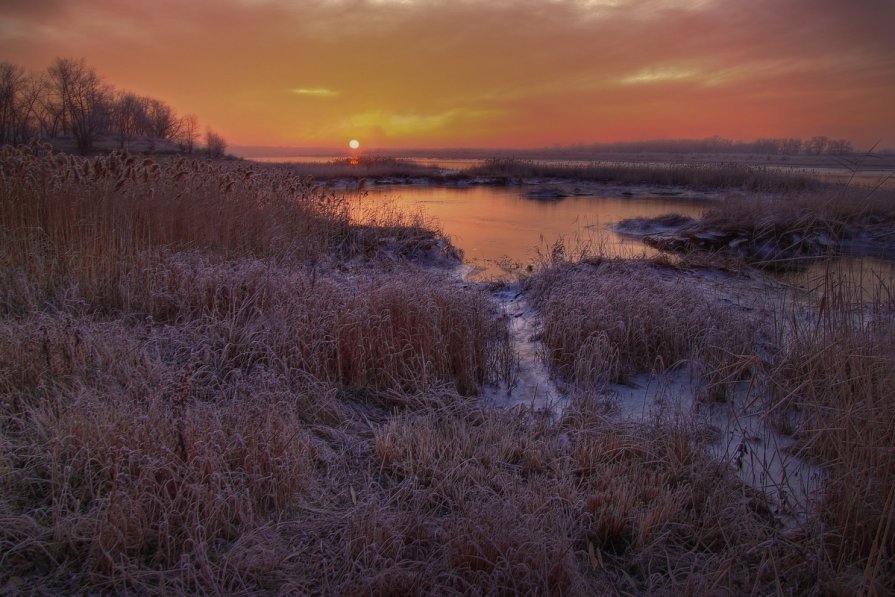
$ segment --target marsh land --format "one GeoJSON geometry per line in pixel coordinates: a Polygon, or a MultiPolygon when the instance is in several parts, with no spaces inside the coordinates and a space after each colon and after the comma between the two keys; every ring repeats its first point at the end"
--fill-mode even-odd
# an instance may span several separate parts
{"type": "Polygon", "coordinates": [[[895,591],[895,299],[891,269],[895,198],[888,173],[834,180],[817,172],[738,162],[553,164],[499,157],[457,172],[385,158],[298,165],[112,155],[81,159],[36,144],[0,150],[0,585],[7,592],[314,594],[887,594],[895,591]],[[546,227],[529,251],[462,260],[479,241],[451,227],[458,220],[499,239],[526,203],[545,224],[596,206],[594,221],[570,221],[568,231],[546,227]]]}

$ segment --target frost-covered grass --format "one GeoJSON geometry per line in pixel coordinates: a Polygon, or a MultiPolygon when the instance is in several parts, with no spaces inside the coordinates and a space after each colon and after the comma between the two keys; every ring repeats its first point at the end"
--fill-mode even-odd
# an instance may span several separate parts
{"type": "MultiPolygon", "coordinates": [[[[822,591],[885,594],[895,589],[895,496],[891,481],[895,472],[895,393],[895,353],[891,281],[879,280],[881,292],[868,302],[867,290],[829,270],[820,289],[788,303],[775,296],[730,301],[732,289],[717,297],[704,281],[718,273],[691,271],[688,263],[610,260],[586,257],[573,263],[554,259],[528,281],[533,304],[543,313],[545,356],[557,376],[571,384],[580,408],[589,402],[599,411],[597,397],[608,382],[625,381],[629,374],[658,372],[687,364],[699,377],[697,399],[726,400],[729,389],[746,386],[762,402],[765,421],[777,432],[795,440],[788,453],[770,456],[783,462],[792,455],[818,466],[823,476],[818,495],[808,496],[815,506],[787,537],[792,547],[808,554],[804,563],[817,578],[811,586],[822,591]]],[[[782,574],[785,564],[774,557],[769,562],[782,574]]],[[[759,451],[785,449],[761,446],[759,451]]]]}
{"type": "Polygon", "coordinates": [[[529,291],[552,331],[544,336],[554,370],[581,390],[557,422],[533,412],[498,412],[474,399],[483,384],[504,377],[514,361],[506,324],[488,292],[412,261],[447,248],[435,232],[391,214],[372,214],[360,225],[343,199],[271,168],[177,160],[157,163],[120,156],[82,160],[32,147],[0,154],[0,588],[7,593],[416,594],[791,593],[891,591],[892,516],[891,337],[883,313],[857,323],[829,296],[817,312],[765,334],[773,349],[756,362],[748,353],[761,322],[723,307],[683,284],[675,268],[641,263],[552,263],[529,280],[529,291]],[[769,510],[766,497],[739,482],[729,466],[716,460],[690,419],[660,419],[621,424],[610,422],[587,393],[609,380],[681,360],[699,361],[707,390],[718,390],[748,371],[769,381],[768,412],[797,429],[805,448],[830,474],[820,513],[800,528],[784,529],[769,510]]]}

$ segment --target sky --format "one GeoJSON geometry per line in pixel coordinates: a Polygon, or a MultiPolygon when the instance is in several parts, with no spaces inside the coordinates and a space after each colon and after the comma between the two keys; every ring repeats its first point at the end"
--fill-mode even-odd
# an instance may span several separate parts
{"type": "Polygon", "coordinates": [[[189,0],[0,0],[0,58],[38,72],[58,57],[83,58],[114,87],[167,100],[180,114],[193,113],[234,145],[339,147],[356,137],[366,148],[533,147],[651,139],[721,137],[748,140],[764,137],[810,137],[816,135],[850,139],[858,149],[895,146],[895,0],[189,0]]]}

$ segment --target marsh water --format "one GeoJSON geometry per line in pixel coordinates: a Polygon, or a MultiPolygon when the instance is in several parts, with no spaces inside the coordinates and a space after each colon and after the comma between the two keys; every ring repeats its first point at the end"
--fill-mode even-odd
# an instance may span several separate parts
{"type": "MultiPolygon", "coordinates": [[[[367,194],[368,201],[433,220],[463,253],[465,262],[470,268],[467,280],[509,279],[551,252],[555,243],[559,240],[569,256],[587,245],[594,252],[609,256],[633,257],[655,255],[656,251],[643,244],[640,239],[615,233],[612,227],[619,221],[630,218],[649,218],[673,213],[698,218],[724,198],[717,194],[659,190],[647,188],[607,188],[605,193],[578,195],[546,200],[528,197],[528,193],[538,189],[538,185],[498,186],[441,187],[425,185],[374,186],[367,194]]],[[[817,260],[796,271],[774,274],[783,282],[810,290],[821,288],[828,273],[861,290],[866,301],[895,292],[895,261],[877,256],[844,255],[831,259],[817,260]]]]}
{"type": "Polygon", "coordinates": [[[434,220],[456,247],[463,251],[464,261],[473,268],[471,276],[477,279],[503,278],[538,261],[539,254],[549,254],[556,242],[561,241],[566,251],[572,254],[586,244],[608,256],[635,256],[655,253],[637,239],[620,235],[612,231],[612,226],[624,218],[653,217],[671,213],[697,217],[713,205],[710,200],[694,196],[665,196],[643,191],[631,196],[598,195],[572,196],[549,200],[529,198],[526,193],[532,191],[532,185],[506,187],[476,186],[465,188],[402,185],[373,188],[367,198],[377,203],[388,204],[403,212],[417,213],[434,220]]]}

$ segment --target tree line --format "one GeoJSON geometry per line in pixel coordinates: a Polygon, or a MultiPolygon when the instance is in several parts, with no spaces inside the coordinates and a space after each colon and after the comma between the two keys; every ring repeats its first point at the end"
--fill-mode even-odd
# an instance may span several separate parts
{"type": "MultiPolygon", "coordinates": [[[[138,139],[145,139],[151,151],[160,142],[176,143],[181,152],[191,153],[197,150],[201,138],[198,117],[194,114],[178,116],[173,108],[162,100],[117,89],[110,85],[83,59],[58,58],[44,71],[29,74],[22,66],[0,61],[0,145],[25,143],[35,138],[50,141],[72,138],[79,153],[88,153],[94,150],[99,139],[113,139],[122,150],[138,139]]],[[[208,128],[205,135],[205,150],[213,157],[222,157],[226,151],[226,141],[208,128]]]]}
{"type": "Polygon", "coordinates": [[[697,153],[727,153],[785,155],[846,155],[854,152],[852,144],[848,139],[835,139],[821,135],[807,139],[795,138],[759,138],[753,141],[742,141],[726,139],[717,136],[700,139],[680,139],[609,143],[603,143],[585,146],[589,151],[616,152],[697,153]]]}

